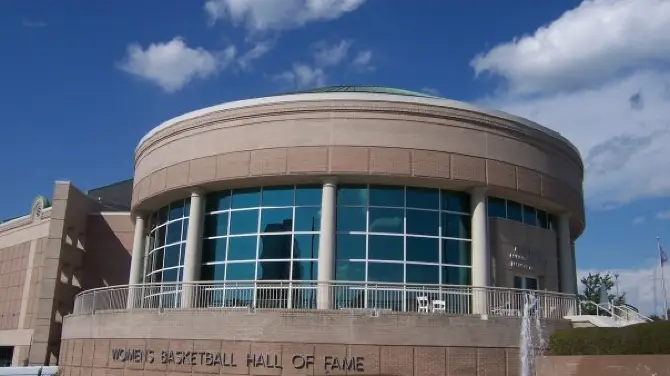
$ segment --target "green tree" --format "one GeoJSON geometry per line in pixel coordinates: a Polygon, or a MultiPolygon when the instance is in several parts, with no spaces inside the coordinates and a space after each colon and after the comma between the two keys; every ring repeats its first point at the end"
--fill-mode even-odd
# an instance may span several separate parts
{"type": "MultiPolygon", "coordinates": [[[[615,305],[625,304],[625,292],[619,295],[615,295],[612,291],[614,284],[614,277],[608,273],[601,275],[601,273],[590,274],[590,272],[588,276],[581,278],[580,282],[583,286],[583,291],[579,296],[581,303],[582,314],[589,315],[595,315],[598,310],[594,304],[586,303],[590,301],[597,304],[606,303],[600,301],[600,290],[601,286],[605,286],[608,296],[609,302],[615,305]]],[[[601,316],[606,312],[600,312],[601,316]]]]}

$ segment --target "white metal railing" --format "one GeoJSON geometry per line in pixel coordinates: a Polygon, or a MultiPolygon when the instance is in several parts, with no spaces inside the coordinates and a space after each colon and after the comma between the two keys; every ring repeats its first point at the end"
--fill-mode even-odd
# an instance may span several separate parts
{"type": "Polygon", "coordinates": [[[459,315],[484,314],[492,316],[522,316],[525,298],[529,294],[534,294],[537,298],[531,314],[546,318],[559,319],[577,312],[578,301],[574,295],[543,291],[501,288],[494,287],[478,288],[470,286],[347,282],[285,281],[237,281],[215,282],[202,281],[191,283],[170,283],[115,286],[93,289],[79,293],[76,297],[73,311],[74,315],[94,314],[100,311],[145,309],[152,310],[195,309],[299,310],[327,309],[352,312],[357,311],[394,312],[459,315]]]}
{"type": "Polygon", "coordinates": [[[587,300],[581,300],[579,306],[579,315],[587,315],[610,317],[617,326],[624,326],[652,321],[650,318],[640,313],[634,309],[626,305],[615,305],[607,303],[597,303],[587,300]]]}

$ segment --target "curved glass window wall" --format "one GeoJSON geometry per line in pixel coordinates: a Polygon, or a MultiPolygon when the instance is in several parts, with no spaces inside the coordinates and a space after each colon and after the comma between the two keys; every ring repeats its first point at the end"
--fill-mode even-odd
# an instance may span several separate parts
{"type": "Polygon", "coordinates": [[[184,255],[190,208],[190,198],[174,202],[167,206],[161,208],[150,217],[149,226],[149,238],[148,251],[145,261],[145,270],[144,283],[168,283],[156,291],[152,291],[150,295],[163,299],[162,306],[167,307],[178,305],[178,291],[168,282],[177,282],[183,280],[184,255]]]}
{"type": "Polygon", "coordinates": [[[553,216],[542,210],[510,200],[494,197],[488,197],[488,218],[504,218],[529,225],[549,229],[554,229],[553,216]]]}
{"type": "MultiPolygon", "coordinates": [[[[317,281],[317,264],[320,226],[322,186],[280,186],[238,189],[212,193],[207,196],[204,223],[201,280],[206,281],[274,281],[317,281]]],[[[258,308],[278,304],[282,306],[287,302],[286,289],[240,289],[239,293],[229,290],[213,291],[210,304],[220,306],[244,306],[254,303],[258,308]]],[[[314,290],[306,289],[300,294],[295,293],[292,297],[293,305],[312,306],[314,302],[314,290]]]]}
{"type": "MultiPolygon", "coordinates": [[[[375,284],[387,284],[383,291],[373,287],[361,292],[354,297],[336,297],[336,305],[342,307],[353,303],[350,299],[366,300],[366,307],[401,309],[403,304],[414,304],[418,292],[389,292],[393,283],[422,284],[471,285],[471,239],[470,198],[467,193],[425,188],[369,185],[343,185],[338,187],[337,196],[336,279],[340,281],[367,282],[371,287],[375,284]]],[[[451,297],[466,305],[469,297],[451,297]]]]}

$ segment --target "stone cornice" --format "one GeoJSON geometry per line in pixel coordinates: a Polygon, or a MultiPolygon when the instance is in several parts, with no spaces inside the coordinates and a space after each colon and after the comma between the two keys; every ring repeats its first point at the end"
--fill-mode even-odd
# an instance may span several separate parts
{"type": "Polygon", "coordinates": [[[268,120],[285,115],[307,114],[328,114],[327,118],[333,118],[333,113],[345,116],[353,114],[397,115],[416,117],[436,123],[443,121],[458,121],[462,127],[481,127],[488,132],[498,132],[512,138],[523,138],[524,142],[541,144],[542,149],[548,149],[567,158],[583,173],[584,167],[578,150],[567,140],[507,119],[467,110],[413,103],[403,105],[399,102],[369,101],[311,101],[307,102],[291,102],[259,105],[254,107],[235,108],[206,113],[200,116],[180,121],[168,127],[158,130],[139,145],[135,155],[135,168],[145,153],[162,142],[181,133],[203,130],[216,124],[225,124],[224,126],[236,126],[241,124],[226,124],[236,122],[241,123],[260,121],[264,118],[268,120]]]}

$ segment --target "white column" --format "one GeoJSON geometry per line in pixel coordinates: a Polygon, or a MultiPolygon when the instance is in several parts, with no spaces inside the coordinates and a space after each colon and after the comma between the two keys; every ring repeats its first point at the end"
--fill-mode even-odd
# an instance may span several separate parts
{"type": "Polygon", "coordinates": [[[332,309],[333,294],[331,284],[335,277],[335,244],[336,222],[336,183],[334,179],[324,181],[322,192],[321,212],[318,265],[317,309],[332,309]]]}
{"type": "Polygon", "coordinates": [[[472,270],[473,302],[473,313],[483,315],[488,313],[487,300],[487,288],[490,284],[490,257],[488,227],[487,200],[486,187],[476,187],[471,190],[471,236],[472,270]]]}
{"type": "Polygon", "coordinates": [[[558,216],[557,231],[558,229],[559,281],[560,291],[564,293],[577,294],[577,288],[575,264],[573,258],[570,230],[570,214],[565,213],[558,216]]]}
{"type": "Polygon", "coordinates": [[[129,279],[129,287],[127,305],[127,309],[135,308],[139,302],[137,299],[140,295],[141,286],[137,286],[142,282],[142,278],[144,259],[146,234],[145,236],[145,221],[144,216],[138,214],[135,218],[134,236],[129,279]]]}
{"type": "Polygon", "coordinates": [[[199,301],[198,290],[193,283],[199,281],[201,265],[201,249],[203,232],[204,212],[204,195],[198,191],[193,191],[191,195],[190,207],[185,249],[185,259],[183,268],[183,277],[182,308],[189,308],[199,301]]]}

